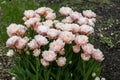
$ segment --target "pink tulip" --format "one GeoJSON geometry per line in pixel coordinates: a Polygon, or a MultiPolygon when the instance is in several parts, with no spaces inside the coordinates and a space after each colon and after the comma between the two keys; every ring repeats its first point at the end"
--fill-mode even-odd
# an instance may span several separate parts
{"type": "Polygon", "coordinates": [[[72,32],[67,31],[63,31],[62,33],[61,31],[59,38],[65,42],[65,43],[69,44],[74,40],[75,36],[76,35],[72,34],[72,32]]]}
{"type": "Polygon", "coordinates": [[[15,46],[15,45],[19,39],[21,37],[15,36],[13,36],[9,38],[6,43],[6,46],[11,48],[15,46]]]}
{"type": "Polygon", "coordinates": [[[75,45],[74,47],[73,45],[73,52],[75,53],[79,53],[80,51],[80,46],[79,45],[75,45]]]}
{"type": "Polygon", "coordinates": [[[88,43],[88,37],[84,35],[78,35],[77,37],[76,35],[75,42],[77,45],[83,45],[88,43]]]}
{"type": "Polygon", "coordinates": [[[28,45],[30,48],[30,49],[34,50],[32,49],[37,49],[39,46],[35,39],[34,39],[28,43],[28,45]]]}
{"type": "Polygon", "coordinates": [[[90,10],[85,10],[84,12],[83,10],[83,15],[86,17],[91,18],[96,17],[96,14],[90,10]]]}
{"type": "Polygon", "coordinates": [[[49,48],[49,50],[56,51],[54,52],[59,52],[64,48],[65,44],[61,39],[58,39],[50,43],[49,48]]]}
{"type": "Polygon", "coordinates": [[[98,61],[103,61],[104,60],[104,56],[102,52],[98,49],[94,49],[94,51],[92,55],[93,58],[98,61]]]}
{"type": "Polygon", "coordinates": [[[42,65],[45,66],[45,67],[49,65],[49,62],[44,59],[42,59],[40,60],[42,65]]]}
{"type": "Polygon", "coordinates": [[[84,53],[83,54],[82,52],[81,57],[84,61],[89,61],[90,57],[91,58],[90,54],[84,53]]]}
{"type": "Polygon", "coordinates": [[[59,57],[56,61],[59,67],[60,66],[61,67],[65,65],[66,63],[66,58],[64,57],[59,57]]]}
{"type": "Polygon", "coordinates": [[[42,55],[43,59],[50,62],[55,60],[57,55],[54,51],[49,51],[51,50],[47,51],[43,51],[42,55]]]}
{"type": "Polygon", "coordinates": [[[36,57],[40,55],[41,51],[40,49],[36,49],[32,52],[35,54],[32,54],[36,57]]]}
{"type": "Polygon", "coordinates": [[[60,8],[59,12],[61,13],[59,14],[66,16],[70,15],[73,11],[71,8],[67,7],[63,7],[61,8],[60,8]]]}

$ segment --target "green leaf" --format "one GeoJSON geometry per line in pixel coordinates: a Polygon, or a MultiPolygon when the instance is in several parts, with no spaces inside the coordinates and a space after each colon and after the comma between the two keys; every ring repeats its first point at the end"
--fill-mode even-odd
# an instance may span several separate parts
{"type": "Polygon", "coordinates": [[[34,80],[36,77],[36,75],[32,73],[27,69],[26,68],[26,73],[29,80],[34,80]]]}
{"type": "Polygon", "coordinates": [[[106,44],[111,48],[115,47],[114,46],[114,45],[111,40],[110,38],[106,37],[101,37],[100,42],[104,44],[106,44]]]}

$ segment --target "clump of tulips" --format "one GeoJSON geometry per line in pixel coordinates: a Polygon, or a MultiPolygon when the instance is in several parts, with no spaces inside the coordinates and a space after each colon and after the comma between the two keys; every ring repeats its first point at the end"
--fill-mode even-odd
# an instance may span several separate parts
{"type": "Polygon", "coordinates": [[[9,37],[9,38],[6,43],[6,47],[12,48],[7,52],[7,56],[14,57],[14,65],[11,71],[11,75],[12,73],[17,79],[18,80],[66,80],[93,80],[93,77],[91,76],[93,72],[97,74],[99,77],[101,67],[100,66],[100,62],[104,60],[104,56],[100,50],[99,49],[95,49],[93,45],[90,42],[89,36],[94,32],[94,30],[96,19],[96,15],[93,11],[89,10],[84,10],[82,13],[75,11],[68,7],[64,7],[60,8],[59,12],[64,18],[61,20],[55,18],[57,18],[57,14],[50,8],[46,7],[42,7],[35,10],[25,10],[23,19],[24,21],[24,25],[20,24],[13,23],[8,26],[7,29],[7,33],[9,37]]]}

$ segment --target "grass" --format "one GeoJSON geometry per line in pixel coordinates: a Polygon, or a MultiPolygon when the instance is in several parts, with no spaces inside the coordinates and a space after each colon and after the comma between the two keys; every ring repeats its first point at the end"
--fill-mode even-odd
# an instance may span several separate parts
{"type": "Polygon", "coordinates": [[[33,0],[11,0],[13,1],[6,0],[2,0],[4,1],[0,1],[0,5],[1,9],[0,12],[1,10],[0,26],[0,31],[1,29],[0,34],[0,44],[4,44],[6,41],[6,40],[8,37],[6,33],[6,28],[9,24],[14,23],[21,23],[24,21],[22,19],[24,10],[29,9],[35,9],[36,8],[35,1],[33,0]]]}
{"type": "Polygon", "coordinates": [[[88,1],[97,3],[104,4],[110,4],[110,0],[88,0],[88,1]]]}

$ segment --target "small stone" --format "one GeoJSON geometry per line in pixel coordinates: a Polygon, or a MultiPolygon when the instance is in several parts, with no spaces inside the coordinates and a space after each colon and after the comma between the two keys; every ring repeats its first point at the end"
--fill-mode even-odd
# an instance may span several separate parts
{"type": "Polygon", "coordinates": [[[0,57],[4,55],[0,54],[0,57]]]}
{"type": "Polygon", "coordinates": [[[12,77],[12,80],[16,80],[16,78],[14,77],[12,77]]]}
{"type": "MultiPolygon", "coordinates": [[[[103,30],[103,28],[100,29],[103,30]]],[[[100,31],[100,30],[99,29],[99,31],[100,31]]]]}
{"type": "Polygon", "coordinates": [[[14,55],[14,51],[11,49],[7,52],[6,56],[11,57],[14,55]]]}
{"type": "Polygon", "coordinates": [[[4,69],[2,68],[4,67],[0,66],[0,70],[4,69]]]}
{"type": "Polygon", "coordinates": [[[112,27],[112,25],[108,26],[111,27],[112,27]]]}
{"type": "Polygon", "coordinates": [[[0,63],[0,67],[2,65],[1,61],[0,63]]]}
{"type": "Polygon", "coordinates": [[[93,74],[92,72],[92,77],[95,77],[96,75],[95,71],[93,74]]]}
{"type": "Polygon", "coordinates": [[[107,30],[107,28],[104,28],[104,30],[107,30]]]}
{"type": "Polygon", "coordinates": [[[114,33],[111,33],[111,35],[114,35],[114,33]]]}
{"type": "Polygon", "coordinates": [[[101,78],[101,80],[107,80],[105,78],[101,78]]]}
{"type": "Polygon", "coordinates": [[[97,77],[93,80],[101,80],[99,79],[101,78],[97,77]]]}
{"type": "Polygon", "coordinates": [[[103,34],[100,34],[100,37],[103,37],[103,34]]]}

